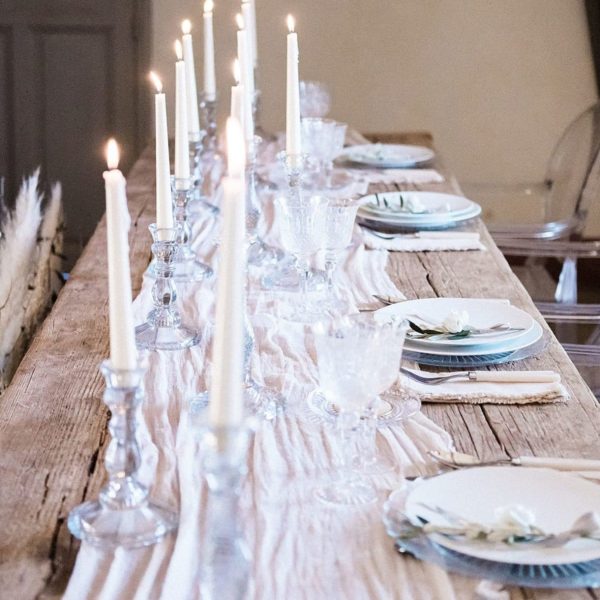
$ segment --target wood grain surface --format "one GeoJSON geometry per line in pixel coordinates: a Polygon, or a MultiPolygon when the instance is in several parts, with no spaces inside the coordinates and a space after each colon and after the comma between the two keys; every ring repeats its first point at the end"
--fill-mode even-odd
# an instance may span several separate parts
{"type": "MultiPolygon", "coordinates": [[[[101,464],[107,437],[107,412],[101,400],[103,382],[97,366],[108,354],[108,327],[105,222],[102,220],[0,402],[0,523],[3,534],[0,543],[0,598],[58,598],[66,584],[79,546],[65,527],[68,511],[83,500],[96,497],[105,475],[101,464]]],[[[513,366],[519,369],[555,369],[560,371],[572,398],[567,404],[518,406],[428,405],[422,410],[452,435],[458,448],[483,458],[524,454],[596,457],[600,455],[600,407],[557,341],[552,338],[544,354],[513,366]]],[[[388,272],[409,298],[451,296],[507,298],[543,321],[529,297],[490,238],[482,223],[478,225],[488,252],[391,253],[388,272]]],[[[135,296],[150,258],[148,226],[154,218],[154,154],[147,149],[128,176],[128,200],[133,223],[130,235],[132,276],[135,296]]],[[[598,592],[587,590],[565,592],[512,590],[512,600],[550,600],[600,598],[598,592]]],[[[412,561],[410,587],[417,597],[431,597],[432,582],[426,580],[417,561],[406,557],[397,559],[412,561]]],[[[474,580],[451,576],[457,598],[473,598],[474,580]]],[[[395,142],[431,144],[430,134],[410,134],[394,137],[395,142]]],[[[446,183],[422,187],[434,190],[459,191],[451,176],[446,183]]]]}

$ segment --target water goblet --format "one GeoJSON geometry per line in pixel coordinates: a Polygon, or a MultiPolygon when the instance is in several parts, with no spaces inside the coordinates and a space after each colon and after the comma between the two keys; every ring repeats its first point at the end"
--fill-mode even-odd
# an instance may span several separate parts
{"type": "Polygon", "coordinates": [[[281,196],[275,199],[279,222],[281,229],[282,243],[286,251],[293,255],[300,282],[300,299],[293,314],[293,319],[301,321],[312,321],[317,314],[311,306],[309,296],[309,287],[312,274],[310,263],[311,257],[324,247],[325,239],[325,224],[328,199],[322,196],[313,195],[308,193],[300,193],[299,196],[281,196]]]}
{"type": "Polygon", "coordinates": [[[334,287],[333,278],[340,253],[350,245],[357,211],[361,201],[356,197],[342,197],[330,198],[326,208],[325,227],[325,267],[327,283],[327,303],[333,308],[338,307],[341,303],[336,297],[334,287]]]}
{"type": "Polygon", "coordinates": [[[330,119],[312,118],[303,118],[301,122],[303,150],[317,163],[317,185],[327,181],[327,176],[331,168],[334,155],[334,147],[336,132],[336,121],[330,119]]]}
{"type": "Polygon", "coordinates": [[[377,497],[376,489],[357,468],[360,464],[357,447],[364,446],[363,418],[371,411],[377,396],[383,389],[392,385],[398,375],[406,325],[398,320],[377,320],[371,315],[360,314],[318,322],[315,328],[315,342],[320,386],[327,399],[334,404],[337,413],[336,428],[341,444],[341,467],[335,480],[316,490],[317,497],[324,502],[347,505],[360,505],[375,501],[377,497]]]}

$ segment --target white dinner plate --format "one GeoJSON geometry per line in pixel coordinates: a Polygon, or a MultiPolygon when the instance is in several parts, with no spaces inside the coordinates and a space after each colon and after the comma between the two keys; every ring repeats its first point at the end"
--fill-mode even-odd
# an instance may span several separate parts
{"type": "Polygon", "coordinates": [[[389,227],[400,227],[417,229],[434,228],[445,228],[452,227],[479,216],[481,212],[481,207],[473,202],[473,206],[469,210],[447,217],[432,215],[426,215],[419,218],[409,217],[405,218],[399,214],[380,215],[371,212],[365,211],[363,207],[359,207],[358,216],[362,219],[380,226],[389,227]]]}
{"type": "MultiPolygon", "coordinates": [[[[494,512],[496,508],[519,504],[531,510],[535,516],[535,524],[548,534],[559,533],[569,529],[577,518],[590,511],[600,511],[600,486],[577,476],[556,470],[519,467],[480,467],[454,471],[423,481],[409,495],[406,502],[406,515],[415,522],[418,515],[435,524],[448,524],[443,517],[422,507],[420,503],[439,507],[457,514],[466,519],[488,525],[494,521],[494,512]]],[[[574,540],[560,548],[543,548],[524,544],[517,547],[502,543],[457,539],[451,539],[440,534],[430,534],[430,539],[440,545],[465,555],[502,563],[537,565],[567,564],[600,559],[600,542],[591,540],[574,540]]]]}
{"type": "Polygon", "coordinates": [[[338,157],[339,160],[379,168],[407,168],[422,164],[431,161],[435,156],[434,151],[429,148],[422,146],[395,144],[365,144],[346,147],[338,157]]]}
{"type": "Polygon", "coordinates": [[[433,353],[437,350],[446,353],[457,354],[457,349],[466,351],[470,354],[483,354],[482,349],[492,349],[491,353],[518,349],[536,341],[542,334],[541,328],[529,314],[505,301],[493,299],[453,298],[431,298],[406,301],[391,305],[376,311],[377,318],[387,319],[392,316],[410,320],[418,324],[427,320],[440,324],[452,310],[465,311],[469,314],[469,325],[478,328],[488,328],[499,323],[504,323],[523,331],[505,332],[500,335],[490,335],[451,339],[440,339],[434,340],[406,338],[405,344],[407,348],[423,352],[433,353]],[[421,321],[416,315],[423,317],[421,321]]]}
{"type": "Polygon", "coordinates": [[[410,220],[451,219],[456,216],[471,212],[476,204],[464,197],[450,194],[422,191],[411,191],[409,192],[385,192],[367,195],[361,198],[361,208],[365,213],[404,220],[410,220]],[[411,199],[422,206],[424,210],[420,212],[412,212],[406,208],[406,201],[411,199]],[[402,206],[402,200],[404,200],[404,206],[402,206]]]}

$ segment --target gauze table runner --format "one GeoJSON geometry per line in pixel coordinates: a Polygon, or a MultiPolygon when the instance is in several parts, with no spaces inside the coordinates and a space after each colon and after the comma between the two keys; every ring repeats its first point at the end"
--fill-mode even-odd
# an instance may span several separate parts
{"type": "MultiPolygon", "coordinates": [[[[380,502],[362,508],[330,507],[315,499],[313,489],[334,473],[331,432],[301,417],[308,393],[319,384],[310,328],[281,318],[283,307],[295,298],[293,293],[262,291],[255,267],[249,269],[248,312],[257,339],[252,371],[255,379],[283,392],[288,410],[274,421],[260,422],[249,453],[249,473],[241,496],[241,519],[252,555],[252,581],[249,597],[262,600],[369,599],[453,598],[449,576],[435,566],[399,557],[381,525],[382,500],[403,481],[398,473],[378,478],[380,502]],[[423,580],[429,583],[430,595],[424,596],[423,580]]],[[[155,500],[180,510],[179,533],[150,548],[107,552],[82,544],[65,597],[69,600],[93,599],[141,599],[183,600],[200,598],[200,572],[203,508],[206,497],[196,432],[190,421],[189,400],[195,394],[206,389],[210,378],[210,349],[215,280],[178,286],[179,304],[184,321],[197,326],[204,332],[200,345],[181,352],[149,353],[139,435],[143,459],[142,480],[153,481],[152,495],[155,500]]],[[[354,306],[372,302],[371,294],[402,295],[386,273],[387,251],[365,249],[357,229],[351,246],[341,257],[335,283],[354,306]]],[[[452,443],[447,433],[420,413],[407,421],[378,431],[378,450],[395,461],[400,472],[417,474],[426,466],[425,451],[450,449],[452,443]]],[[[194,245],[200,259],[217,268],[220,218],[205,211],[194,224],[194,245]]],[[[264,197],[260,233],[268,243],[279,244],[271,197],[264,197]]],[[[152,306],[151,295],[152,280],[146,276],[134,304],[136,324],[143,322],[152,306]]]]}

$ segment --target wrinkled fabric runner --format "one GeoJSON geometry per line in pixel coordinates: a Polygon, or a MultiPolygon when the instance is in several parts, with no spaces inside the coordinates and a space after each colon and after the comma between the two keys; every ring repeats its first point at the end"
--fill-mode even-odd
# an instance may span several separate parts
{"type": "MultiPolygon", "coordinates": [[[[261,291],[255,267],[250,269],[248,307],[257,345],[253,363],[253,377],[283,392],[288,404],[287,413],[273,422],[261,422],[248,456],[250,471],[243,490],[240,511],[253,560],[250,598],[264,600],[327,599],[450,598],[454,596],[448,575],[436,567],[399,558],[381,524],[381,505],[392,487],[401,485],[401,474],[424,473],[426,450],[448,450],[452,444],[448,434],[420,413],[407,422],[378,431],[378,451],[394,460],[399,473],[380,479],[380,503],[363,508],[328,507],[314,498],[314,487],[333,475],[332,433],[302,418],[306,396],[317,384],[315,354],[308,327],[282,319],[280,309],[295,298],[292,293],[261,291]],[[419,581],[410,581],[417,573],[419,581]]],[[[142,480],[152,484],[153,500],[180,509],[180,525],[178,534],[153,547],[135,550],[100,551],[83,543],[65,596],[67,600],[90,598],[137,600],[157,599],[172,600],[200,598],[201,530],[206,489],[202,479],[198,443],[188,410],[190,396],[207,388],[210,376],[210,344],[214,296],[214,281],[179,286],[181,315],[186,322],[200,327],[204,335],[200,345],[182,352],[151,352],[145,381],[146,397],[142,409],[139,437],[143,456],[142,480]]],[[[335,281],[355,306],[370,302],[372,293],[401,296],[385,271],[387,252],[366,250],[356,230],[353,246],[342,256],[335,281]]],[[[203,213],[194,225],[194,244],[200,259],[217,269],[219,218],[203,213]]],[[[136,323],[142,323],[151,307],[152,279],[145,277],[141,291],[134,303],[136,323]]],[[[278,233],[273,226],[273,203],[265,197],[260,233],[270,243],[277,243],[278,233]]]]}

